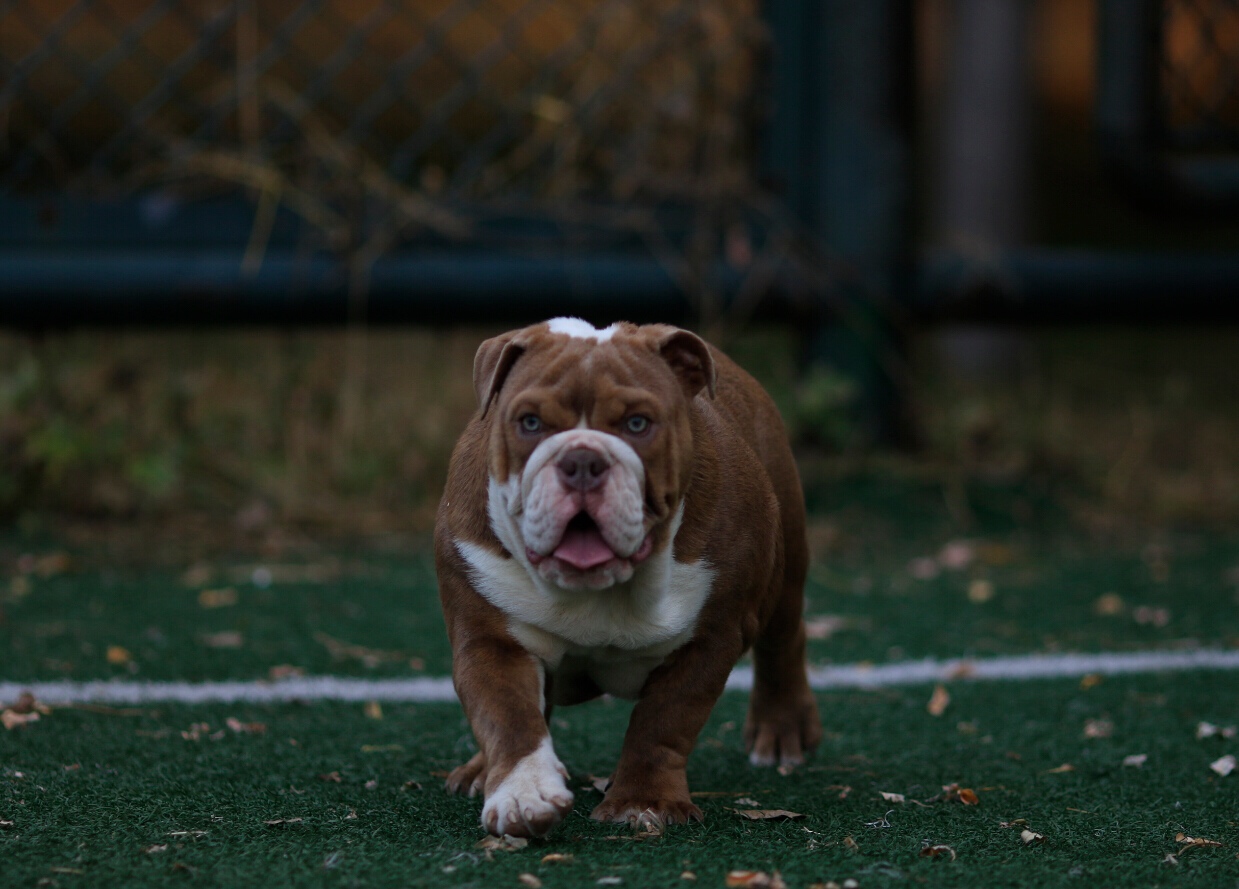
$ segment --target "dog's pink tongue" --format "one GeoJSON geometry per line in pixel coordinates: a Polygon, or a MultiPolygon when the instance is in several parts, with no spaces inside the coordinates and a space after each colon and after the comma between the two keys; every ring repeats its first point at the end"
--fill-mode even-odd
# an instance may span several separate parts
{"type": "Polygon", "coordinates": [[[598,529],[593,528],[586,530],[569,529],[552,555],[580,570],[585,571],[602,564],[615,557],[613,550],[607,545],[598,529]]]}

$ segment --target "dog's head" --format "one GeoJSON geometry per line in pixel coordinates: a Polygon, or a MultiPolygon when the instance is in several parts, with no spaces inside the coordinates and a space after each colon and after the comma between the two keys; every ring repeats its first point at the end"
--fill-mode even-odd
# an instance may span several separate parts
{"type": "Polygon", "coordinates": [[[692,461],[691,401],[701,393],[713,398],[716,368],[708,346],[697,335],[671,326],[615,324],[601,331],[578,319],[556,319],[489,339],[479,349],[474,361],[474,381],[482,414],[489,419],[488,463],[490,524],[505,547],[543,578],[565,589],[601,589],[630,580],[637,566],[672,543],[674,524],[690,480],[692,461]]]}

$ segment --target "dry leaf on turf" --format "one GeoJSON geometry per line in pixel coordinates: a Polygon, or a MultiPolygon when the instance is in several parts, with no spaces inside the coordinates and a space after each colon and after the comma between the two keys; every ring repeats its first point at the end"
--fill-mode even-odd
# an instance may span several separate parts
{"type": "Polygon", "coordinates": [[[519,882],[523,885],[529,887],[532,889],[541,889],[542,881],[536,876],[530,873],[523,873],[518,876],[519,882]]]}
{"type": "Polygon", "coordinates": [[[11,820],[0,819],[0,829],[10,829],[14,827],[16,823],[11,820]]]}
{"type": "Polygon", "coordinates": [[[267,728],[266,724],[259,722],[252,722],[248,723],[240,721],[234,717],[227,717],[225,721],[226,726],[235,733],[242,734],[262,734],[266,732],[267,728]]]}
{"type": "Polygon", "coordinates": [[[1200,837],[1192,837],[1180,831],[1175,837],[1175,841],[1181,844],[1181,847],[1176,854],[1181,856],[1186,850],[1193,848],[1215,848],[1222,847],[1224,844],[1218,841],[1200,837]]]}
{"type": "Polygon", "coordinates": [[[1065,763],[1057,767],[1045,771],[1044,774],[1058,774],[1072,772],[1075,770],[1073,764],[1065,763]]]}
{"type": "Polygon", "coordinates": [[[1133,754],[1126,756],[1123,760],[1122,765],[1126,767],[1132,767],[1139,768],[1144,765],[1148,758],[1147,754],[1133,754]]]}
{"type": "Polygon", "coordinates": [[[278,818],[264,821],[265,826],[284,828],[293,825],[302,823],[303,819],[299,817],[294,818],[278,818]]]}
{"type": "Polygon", "coordinates": [[[244,646],[244,635],[238,631],[222,631],[217,633],[201,634],[198,639],[205,647],[218,649],[238,649],[244,646]]]}
{"type": "Polygon", "coordinates": [[[754,808],[760,808],[761,804],[757,801],[749,797],[741,797],[735,800],[736,805],[754,808]]]}
{"type": "Polygon", "coordinates": [[[1220,737],[1226,739],[1233,739],[1239,731],[1235,726],[1219,727],[1206,721],[1201,721],[1198,725],[1196,731],[1196,739],[1202,739],[1213,737],[1220,737]]]}
{"type": "Polygon", "coordinates": [[[365,703],[363,709],[363,713],[366,718],[374,720],[379,720],[383,719],[383,713],[381,705],[378,701],[372,700],[365,703]]]}
{"type": "Polygon", "coordinates": [[[22,714],[18,713],[11,709],[5,709],[0,714],[0,721],[6,730],[9,730],[35,722],[40,719],[40,715],[36,712],[22,714]]]}
{"type": "Polygon", "coordinates": [[[215,589],[205,589],[199,592],[197,599],[199,606],[205,609],[211,609],[234,606],[238,601],[237,591],[231,587],[215,589]]]}
{"type": "Polygon", "coordinates": [[[969,788],[961,788],[956,782],[948,785],[943,785],[943,800],[950,802],[958,802],[965,805],[979,805],[979,798],[975,791],[969,788]]]}
{"type": "Polygon", "coordinates": [[[680,875],[680,879],[686,881],[695,881],[697,878],[696,874],[690,871],[683,871],[680,875]]]}
{"type": "Polygon", "coordinates": [[[603,886],[617,886],[623,884],[623,878],[619,876],[605,876],[596,880],[596,885],[603,886]]]}
{"type": "Polygon", "coordinates": [[[1105,719],[1093,719],[1091,718],[1086,720],[1083,731],[1084,737],[1090,739],[1110,738],[1113,734],[1114,728],[1112,721],[1105,719]]]}
{"type": "Polygon", "coordinates": [[[889,802],[896,803],[902,803],[906,802],[906,798],[904,794],[891,792],[880,791],[879,793],[882,799],[889,802]]]}
{"type": "Polygon", "coordinates": [[[755,821],[772,820],[799,820],[805,818],[804,814],[781,809],[731,809],[737,814],[744,818],[755,821]]]}
{"type": "Polygon", "coordinates": [[[762,871],[733,870],[726,875],[726,886],[732,889],[786,889],[786,884],[777,871],[772,875],[762,871]]]}
{"type": "Polygon", "coordinates": [[[133,658],[131,652],[122,646],[116,645],[109,645],[106,650],[106,659],[108,663],[115,665],[124,665],[129,663],[133,658]]]}
{"type": "Polygon", "coordinates": [[[167,844],[154,844],[146,847],[142,850],[145,854],[156,854],[164,852],[168,849],[167,844]]]}
{"type": "Polygon", "coordinates": [[[338,771],[333,771],[331,772],[317,775],[318,780],[333,783],[342,783],[342,778],[338,771]]]}
{"type": "Polygon", "coordinates": [[[950,703],[951,699],[949,693],[943,684],[936,685],[929,701],[926,706],[926,710],[931,716],[938,717],[943,715],[950,703]]]}
{"type": "Polygon", "coordinates": [[[957,857],[955,850],[950,846],[942,844],[933,844],[925,843],[919,853],[921,857],[932,858],[937,859],[949,856],[949,860],[954,861],[957,857]]]}
{"type": "Polygon", "coordinates": [[[1228,754],[1216,760],[1210,764],[1210,769],[1220,776],[1225,777],[1229,775],[1235,770],[1237,762],[1235,756],[1228,754]]]}
{"type": "Polygon", "coordinates": [[[1022,829],[1020,836],[1021,840],[1025,846],[1043,843],[1045,839],[1044,835],[1035,832],[1027,829],[1022,829]]]}
{"type": "Polygon", "coordinates": [[[1009,822],[1003,821],[999,823],[999,828],[1008,829],[1016,827],[1021,827],[1025,826],[1029,823],[1027,819],[1020,818],[1022,819],[1015,819],[1009,822]]]}
{"type": "Polygon", "coordinates": [[[543,856],[540,863],[544,864],[553,863],[565,863],[573,861],[573,855],[561,853],[550,853],[543,856]]]}

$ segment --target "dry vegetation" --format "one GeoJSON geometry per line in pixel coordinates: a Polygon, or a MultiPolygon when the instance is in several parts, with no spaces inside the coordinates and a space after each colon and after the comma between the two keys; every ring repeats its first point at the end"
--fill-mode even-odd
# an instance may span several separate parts
{"type": "MultiPolygon", "coordinates": [[[[272,529],[294,530],[312,537],[419,533],[430,527],[452,444],[475,406],[470,379],[473,350],[487,331],[469,329],[449,333],[420,330],[75,334],[39,338],[5,334],[0,341],[0,505],[6,522],[68,523],[155,528],[169,534],[224,532],[260,537],[272,529]]],[[[1239,414],[1233,402],[1233,359],[1239,340],[1235,332],[1091,331],[1036,332],[1013,340],[1001,367],[978,376],[949,370],[931,336],[921,337],[913,359],[913,400],[927,443],[919,454],[875,459],[875,454],[806,453],[809,478],[892,471],[942,483],[945,491],[977,479],[1052,489],[1069,513],[1092,524],[1232,522],[1239,517],[1239,414]]],[[[787,331],[756,331],[737,336],[733,351],[754,368],[776,395],[795,430],[821,421],[814,395],[796,381],[787,331]]]]}

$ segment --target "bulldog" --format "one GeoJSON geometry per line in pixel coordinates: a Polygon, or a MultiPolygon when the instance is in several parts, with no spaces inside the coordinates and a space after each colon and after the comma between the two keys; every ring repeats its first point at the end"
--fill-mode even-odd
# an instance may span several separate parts
{"type": "Polygon", "coordinates": [[[821,729],[804,664],[803,586],[807,569],[804,506],[798,475],[777,408],[755,380],[692,332],[668,326],[619,323],[600,330],[581,320],[560,318],[488,339],[478,348],[472,373],[479,407],[454,450],[436,524],[435,551],[441,602],[452,647],[454,684],[479,747],[476,755],[448,775],[447,790],[485,796],[480,822],[492,835],[543,836],[571,811],[573,799],[549,732],[550,710],[608,694],[636,700],[612,781],[591,817],[601,821],[685,823],[704,817],[691,799],[685,770],[689,754],[736,661],[751,648],[755,677],[743,736],[753,765],[795,765],[820,741],[821,729]]]}

